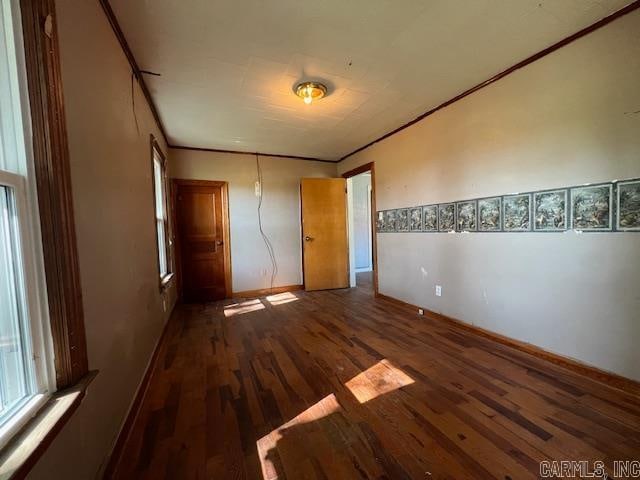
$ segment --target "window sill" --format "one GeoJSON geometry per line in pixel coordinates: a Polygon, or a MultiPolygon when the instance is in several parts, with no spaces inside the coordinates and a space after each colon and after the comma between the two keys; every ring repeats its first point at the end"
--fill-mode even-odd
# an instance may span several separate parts
{"type": "Polygon", "coordinates": [[[171,285],[175,276],[175,274],[174,273],[170,273],[165,276],[165,277],[161,278],[160,283],[160,291],[163,292],[171,285]]]}
{"type": "Polygon", "coordinates": [[[88,387],[97,374],[97,371],[90,371],[75,386],[54,393],[36,414],[23,427],[0,452],[0,480],[25,478],[28,473],[72,415],[77,409],[85,395],[88,387]]]}

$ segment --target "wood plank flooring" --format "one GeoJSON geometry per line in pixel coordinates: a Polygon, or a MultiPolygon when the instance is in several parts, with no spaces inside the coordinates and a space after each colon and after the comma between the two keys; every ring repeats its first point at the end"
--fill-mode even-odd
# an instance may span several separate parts
{"type": "Polygon", "coordinates": [[[541,460],[601,460],[612,474],[613,460],[640,459],[640,399],[562,369],[555,365],[436,320],[420,316],[397,304],[375,299],[366,287],[348,290],[286,293],[267,298],[226,301],[206,305],[178,307],[170,322],[169,331],[143,405],[114,477],[120,479],[425,479],[538,479],[541,460]]]}

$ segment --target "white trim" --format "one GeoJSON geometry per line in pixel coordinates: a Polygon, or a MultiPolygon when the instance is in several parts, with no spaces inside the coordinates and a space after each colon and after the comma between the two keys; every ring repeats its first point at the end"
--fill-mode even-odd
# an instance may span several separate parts
{"type": "Polygon", "coordinates": [[[370,272],[373,270],[371,266],[367,266],[369,267],[356,268],[355,271],[357,273],[370,272]]]}
{"type": "MultiPolygon", "coordinates": [[[[372,271],[373,267],[373,243],[372,210],[372,190],[371,178],[369,178],[369,182],[367,189],[367,213],[368,225],[369,225],[367,230],[368,234],[368,259],[369,263],[368,266],[368,270],[360,270],[363,271],[372,271]]],[[[369,177],[371,177],[371,173],[369,170],[368,175],[369,177]]],[[[362,175],[368,176],[367,175],[366,173],[362,175]]]]}
{"type": "MultiPolygon", "coordinates": [[[[367,272],[373,272],[373,218],[372,197],[373,187],[370,182],[367,186],[367,219],[368,261],[368,265],[363,267],[356,267],[356,263],[355,242],[349,242],[349,252],[350,282],[351,287],[356,287],[356,273],[367,272]]],[[[355,232],[354,203],[353,178],[368,176],[371,183],[371,171],[367,171],[354,176],[347,178],[347,190],[349,233],[350,238],[355,239],[355,232]]]]}
{"type": "MultiPolygon", "coordinates": [[[[370,182],[367,186],[367,196],[366,200],[367,210],[367,219],[368,261],[368,265],[364,267],[356,267],[356,246],[354,241],[349,241],[350,286],[355,287],[357,283],[356,277],[356,273],[367,272],[373,271],[373,229],[371,221],[372,217],[372,186],[370,182]]],[[[357,177],[369,176],[369,182],[371,178],[370,171],[369,171],[347,178],[348,223],[348,232],[350,240],[355,238],[354,196],[353,185],[353,179],[357,177]]]]}
{"type": "Polygon", "coordinates": [[[13,189],[17,192],[24,192],[25,188],[26,182],[25,178],[21,175],[0,169],[0,185],[7,186],[13,189]]]}
{"type": "Polygon", "coordinates": [[[11,416],[0,428],[0,449],[2,449],[23,426],[32,418],[33,418],[46,402],[50,398],[50,394],[36,394],[24,399],[21,405],[16,408],[16,413],[11,416]]]}
{"type": "Polygon", "coordinates": [[[22,33],[20,6],[20,0],[11,0],[13,12],[13,30],[15,42],[15,57],[20,88],[20,101],[23,132],[23,138],[28,140],[23,142],[27,177],[26,194],[26,207],[30,213],[27,226],[26,247],[24,251],[29,253],[32,273],[30,293],[32,304],[30,312],[32,323],[37,325],[32,330],[33,341],[42,347],[42,354],[38,366],[42,379],[41,384],[42,392],[48,392],[52,393],[56,391],[56,379],[53,341],[50,322],[42,240],[33,149],[31,140],[33,137],[30,104],[28,93],[27,82],[26,62],[24,54],[24,41],[22,33]]]}
{"type": "Polygon", "coordinates": [[[4,155],[4,167],[10,170],[0,170],[0,184],[11,189],[17,223],[17,234],[16,259],[20,264],[15,273],[19,287],[17,291],[21,312],[22,337],[21,341],[24,352],[24,366],[29,380],[25,397],[6,414],[0,429],[0,449],[35,414],[55,389],[55,372],[52,341],[49,320],[36,184],[33,156],[31,122],[19,5],[19,0],[7,0],[0,5],[0,54],[2,74],[0,80],[0,100],[4,109],[0,124],[2,144],[0,155],[4,155]]]}
{"type": "Polygon", "coordinates": [[[38,383],[37,388],[40,393],[56,391],[53,344],[50,326],[42,244],[33,153],[31,119],[27,83],[26,64],[24,56],[23,41],[19,0],[10,0],[11,25],[13,37],[13,51],[14,55],[13,76],[16,82],[18,97],[14,107],[18,110],[15,114],[15,134],[21,143],[17,147],[21,173],[26,176],[23,196],[18,200],[21,243],[25,276],[25,293],[27,297],[27,311],[30,321],[32,352],[39,352],[34,360],[38,383]]]}
{"type": "Polygon", "coordinates": [[[347,231],[348,239],[349,275],[349,285],[351,288],[356,287],[356,278],[355,255],[355,243],[354,220],[353,188],[353,177],[349,177],[346,182],[347,186],[347,231]]]}
{"type": "Polygon", "coordinates": [[[161,283],[167,283],[172,272],[172,265],[170,265],[170,257],[169,253],[171,245],[168,223],[168,195],[167,166],[160,150],[155,143],[152,144],[153,166],[154,211],[156,230],[156,238],[158,258],[158,270],[161,283]],[[160,233],[162,233],[162,241],[160,238],[160,233]]]}

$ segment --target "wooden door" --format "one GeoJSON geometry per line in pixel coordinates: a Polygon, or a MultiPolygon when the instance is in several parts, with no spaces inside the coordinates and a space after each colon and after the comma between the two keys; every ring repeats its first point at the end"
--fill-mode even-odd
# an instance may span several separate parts
{"type": "Polygon", "coordinates": [[[344,288],[349,287],[348,243],[347,234],[346,180],[342,178],[310,178],[301,180],[302,223],[304,282],[306,290],[314,290],[344,288]]]}
{"type": "Polygon", "coordinates": [[[188,302],[205,302],[223,299],[231,295],[230,286],[230,266],[228,223],[227,182],[190,181],[178,180],[174,182],[176,187],[176,215],[180,264],[180,279],[183,301],[188,302]]]}

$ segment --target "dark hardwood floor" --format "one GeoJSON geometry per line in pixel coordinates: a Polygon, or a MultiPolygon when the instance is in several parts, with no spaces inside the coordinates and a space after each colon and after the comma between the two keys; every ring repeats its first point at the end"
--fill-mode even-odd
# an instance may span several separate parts
{"type": "Polygon", "coordinates": [[[541,460],[601,460],[611,469],[613,461],[640,457],[640,400],[524,353],[444,323],[424,317],[388,301],[375,299],[366,287],[347,290],[286,293],[267,298],[227,301],[201,306],[180,306],[175,312],[143,405],[114,477],[121,479],[369,479],[537,479],[541,460]]]}

